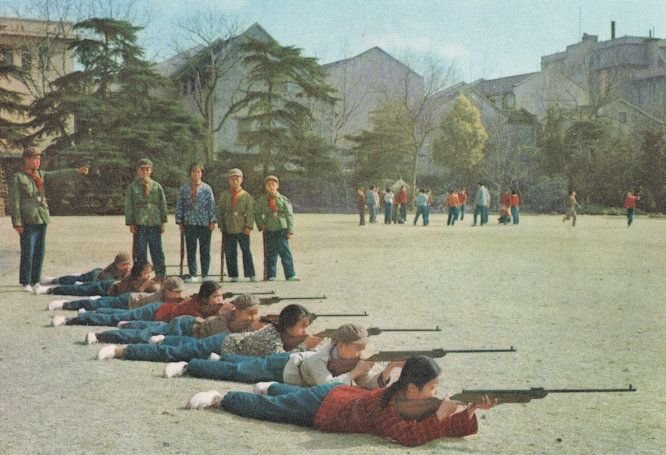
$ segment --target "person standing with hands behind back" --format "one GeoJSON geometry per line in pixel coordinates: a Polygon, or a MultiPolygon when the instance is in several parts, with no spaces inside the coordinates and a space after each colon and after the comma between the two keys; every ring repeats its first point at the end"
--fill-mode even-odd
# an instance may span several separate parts
{"type": "Polygon", "coordinates": [[[277,272],[277,257],[280,256],[287,281],[300,281],[295,272],[293,264],[293,259],[288,242],[294,234],[294,224],[293,207],[288,198],[278,192],[279,181],[276,176],[270,175],[264,178],[265,194],[259,199],[255,207],[255,219],[258,229],[265,232],[265,249],[266,253],[265,264],[266,269],[265,273],[268,281],[275,281],[277,272]]]}
{"type": "Polygon", "coordinates": [[[161,237],[164,232],[167,219],[167,208],[165,195],[162,186],[150,178],[153,171],[153,164],[151,160],[144,158],[137,163],[136,173],[137,177],[128,187],[126,192],[125,209],[126,224],[134,237],[134,262],[147,262],[148,247],[156,274],[156,281],[161,282],[166,276],[166,269],[161,237]]]}
{"type": "Polygon", "coordinates": [[[65,177],[72,177],[77,174],[87,175],[90,168],[86,166],[75,169],[69,169],[45,172],[40,170],[42,154],[33,148],[26,148],[23,152],[23,169],[14,175],[11,186],[9,207],[13,226],[20,236],[20,248],[21,252],[19,281],[23,290],[30,292],[42,288],[39,284],[41,276],[45,250],[46,229],[49,221],[49,211],[46,196],[46,185],[50,185],[52,181],[65,177]]]}
{"type": "Polygon", "coordinates": [[[190,182],[181,186],[176,206],[176,222],[185,238],[189,275],[184,282],[199,282],[196,258],[197,243],[199,244],[201,263],[201,270],[204,281],[208,280],[208,275],[210,264],[211,233],[217,227],[215,199],[211,187],[202,181],[204,169],[203,165],[199,163],[194,163],[189,168],[190,182]]]}

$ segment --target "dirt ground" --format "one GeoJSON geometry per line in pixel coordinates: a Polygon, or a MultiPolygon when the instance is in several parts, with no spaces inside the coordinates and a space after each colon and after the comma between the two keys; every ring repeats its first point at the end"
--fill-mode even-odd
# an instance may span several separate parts
{"type": "MultiPolygon", "coordinates": [[[[184,410],[184,405],[193,393],[206,390],[250,390],[250,385],[186,378],[162,379],[163,363],[94,360],[99,347],[82,343],[88,327],[48,327],[54,313],[44,310],[50,296],[33,296],[18,290],[18,238],[7,218],[0,220],[0,450],[4,454],[51,453],[231,453],[468,453],[547,454],[666,453],[666,323],[663,311],[666,300],[666,221],[640,217],[629,230],[621,217],[579,217],[577,228],[563,224],[557,216],[522,216],[519,227],[494,225],[471,228],[469,219],[449,229],[442,214],[433,214],[430,227],[380,224],[358,227],[354,215],[298,215],[292,246],[300,282],[227,283],[224,290],[241,291],[275,290],[279,296],[328,296],[307,305],[314,312],[369,312],[369,318],[320,318],[313,328],[327,328],[354,321],[380,328],[441,326],[441,333],[384,333],[374,338],[375,347],[386,349],[487,348],[515,346],[517,353],[464,355],[455,353],[438,360],[443,369],[440,393],[455,393],[464,388],[621,388],[632,384],[638,392],[605,394],[554,394],[527,404],[502,405],[481,414],[478,436],[437,441],[411,450],[372,436],[329,434],[307,428],[254,421],[219,412],[184,410]]],[[[130,237],[121,217],[55,217],[48,229],[46,275],[81,272],[109,263],[116,252],[130,249],[130,237]]],[[[178,233],[171,219],[164,241],[168,264],[178,263],[178,233]]],[[[254,232],[251,245],[261,274],[261,240],[254,232]]],[[[219,252],[220,236],[214,234],[214,250],[219,252]]],[[[288,301],[269,308],[277,313],[288,301]]],[[[216,257],[213,272],[220,270],[216,257]]]]}

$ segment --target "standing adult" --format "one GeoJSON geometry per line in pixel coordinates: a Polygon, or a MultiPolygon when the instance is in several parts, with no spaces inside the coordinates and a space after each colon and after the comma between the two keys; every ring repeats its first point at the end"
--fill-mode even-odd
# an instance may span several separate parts
{"type": "Polygon", "coordinates": [[[519,224],[519,214],[520,196],[515,188],[512,192],[510,200],[511,214],[512,220],[514,225],[519,224]]]}
{"type": "Polygon", "coordinates": [[[445,201],[445,205],[448,209],[447,226],[453,226],[458,218],[459,203],[458,194],[454,189],[449,190],[445,201]]]}
{"type": "Polygon", "coordinates": [[[46,186],[59,179],[67,177],[72,177],[77,174],[87,175],[89,168],[85,166],[77,169],[67,169],[55,171],[40,171],[42,153],[32,148],[27,148],[22,153],[23,165],[22,170],[16,173],[13,178],[11,188],[10,207],[12,225],[20,236],[20,263],[19,280],[20,284],[25,291],[32,292],[33,288],[39,288],[45,251],[46,228],[49,221],[49,212],[46,195],[46,186]]]}
{"type": "Polygon", "coordinates": [[[635,195],[630,191],[628,191],[624,203],[624,207],[627,212],[627,227],[630,227],[633,222],[634,217],[635,213],[636,203],[640,198],[639,196],[635,195]]]}
{"type": "Polygon", "coordinates": [[[565,215],[562,221],[565,222],[572,218],[572,227],[575,227],[576,223],[577,215],[576,208],[582,206],[577,202],[576,197],[576,191],[570,189],[569,195],[565,201],[566,209],[565,215]]]}
{"type": "Polygon", "coordinates": [[[153,164],[151,160],[144,158],[137,163],[136,171],[137,177],[127,188],[125,202],[125,212],[126,224],[134,237],[134,262],[148,262],[148,249],[150,249],[150,254],[156,275],[156,279],[159,283],[166,277],[166,270],[164,254],[162,246],[162,235],[165,231],[167,219],[167,208],[164,190],[159,183],[151,179],[153,164]]]}
{"type": "Polygon", "coordinates": [[[395,204],[399,210],[397,216],[397,222],[402,224],[406,221],[408,198],[407,191],[404,185],[400,187],[400,188],[397,194],[396,193],[395,204]]]}
{"type": "Polygon", "coordinates": [[[490,202],[490,195],[487,188],[483,182],[479,182],[477,191],[475,195],[475,206],[473,220],[473,226],[477,226],[477,217],[480,217],[480,222],[481,226],[487,224],[488,220],[488,209],[490,202]]]}
{"type": "Polygon", "coordinates": [[[270,175],[264,179],[265,193],[257,202],[255,209],[255,218],[257,226],[260,230],[265,232],[266,269],[266,276],[269,281],[275,281],[277,272],[277,258],[280,256],[285,276],[288,281],[300,281],[295,272],[289,242],[294,233],[294,221],[293,208],[289,199],[278,192],[279,180],[276,176],[270,175]]]}
{"type": "Polygon", "coordinates": [[[394,195],[391,188],[387,187],[384,196],[384,224],[391,224],[393,213],[393,209],[394,195]]]}
{"type": "Polygon", "coordinates": [[[423,217],[423,225],[427,226],[429,222],[428,215],[429,208],[428,203],[428,196],[425,189],[418,189],[418,194],[416,197],[416,207],[417,209],[413,224],[416,225],[420,215],[423,217]]]}
{"type": "Polygon", "coordinates": [[[365,202],[368,208],[369,216],[369,223],[376,223],[377,207],[377,202],[375,198],[375,190],[373,185],[370,185],[366,193],[366,200],[365,202]]]}
{"type": "Polygon", "coordinates": [[[458,197],[460,206],[459,207],[459,217],[460,221],[463,221],[465,212],[466,210],[466,206],[468,199],[467,190],[466,192],[466,187],[461,187],[459,191],[458,192],[458,197]]]}
{"type": "Polygon", "coordinates": [[[511,195],[509,190],[505,190],[500,196],[499,200],[500,202],[499,206],[500,214],[499,221],[501,224],[508,225],[510,221],[510,215],[511,195]]]}
{"type": "Polygon", "coordinates": [[[362,187],[358,187],[356,195],[356,204],[359,214],[359,226],[365,226],[365,216],[366,200],[365,193],[362,187]]]}
{"type": "Polygon", "coordinates": [[[176,205],[176,222],[179,226],[181,232],[185,237],[189,275],[184,281],[192,283],[199,281],[196,257],[197,242],[199,246],[202,278],[206,281],[210,265],[210,248],[212,231],[217,227],[216,216],[216,208],[214,195],[210,186],[202,181],[204,170],[203,164],[195,163],[190,166],[189,171],[190,182],[183,184],[180,190],[176,205]]]}
{"type": "Polygon", "coordinates": [[[240,247],[243,259],[244,276],[251,281],[256,281],[256,275],[250,245],[250,235],[255,222],[255,202],[253,197],[242,188],[243,178],[243,172],[235,167],[228,172],[228,188],[221,195],[218,207],[218,218],[222,232],[227,269],[230,281],[234,282],[238,281],[237,247],[240,247]]]}

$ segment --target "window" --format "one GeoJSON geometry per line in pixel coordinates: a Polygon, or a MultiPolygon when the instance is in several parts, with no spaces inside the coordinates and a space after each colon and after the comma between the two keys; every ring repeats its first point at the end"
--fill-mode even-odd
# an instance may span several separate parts
{"type": "Polygon", "coordinates": [[[503,107],[507,109],[514,109],[515,107],[515,96],[511,93],[506,93],[508,94],[504,95],[503,102],[504,106],[503,107]]]}
{"type": "Polygon", "coordinates": [[[32,52],[30,48],[28,47],[23,47],[21,53],[21,65],[23,69],[28,70],[32,68],[32,52]]]}
{"type": "Polygon", "coordinates": [[[8,48],[0,48],[0,63],[3,65],[13,65],[13,53],[12,49],[8,48]]]}
{"type": "Polygon", "coordinates": [[[623,111],[619,112],[618,113],[618,121],[621,123],[626,124],[628,119],[627,114],[627,112],[621,112],[623,111]]]}

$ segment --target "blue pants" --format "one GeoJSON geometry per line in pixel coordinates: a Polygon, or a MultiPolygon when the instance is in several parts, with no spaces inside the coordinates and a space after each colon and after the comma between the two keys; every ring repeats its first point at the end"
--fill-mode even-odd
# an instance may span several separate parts
{"type": "Polygon", "coordinates": [[[428,223],[428,207],[426,206],[417,206],[417,209],[415,217],[413,222],[414,226],[417,222],[420,216],[424,217],[423,218],[423,225],[427,225],[428,223]]]}
{"type": "Polygon", "coordinates": [[[92,311],[81,314],[77,317],[67,321],[67,325],[81,325],[104,326],[116,326],[120,321],[143,320],[154,320],[157,309],[162,305],[162,301],[151,304],[130,310],[126,310],[106,308],[102,308],[96,311],[92,311]]]}
{"type": "Polygon", "coordinates": [[[192,326],[197,317],[189,316],[175,317],[170,323],[161,323],[151,324],[142,329],[125,329],[108,331],[97,334],[98,341],[105,343],[130,344],[149,343],[150,338],[155,335],[168,335],[191,336],[192,332],[192,326]]]}
{"type": "Polygon", "coordinates": [[[459,208],[460,221],[462,221],[464,219],[464,215],[466,210],[466,205],[464,204],[462,204],[459,208]]]}
{"type": "Polygon", "coordinates": [[[224,410],[241,416],[281,423],[288,423],[309,426],[313,424],[315,415],[324,399],[331,390],[341,384],[335,383],[330,383],[307,388],[303,388],[281,384],[274,384],[269,389],[269,395],[260,395],[244,392],[229,392],[224,396],[221,405],[224,410]]]}
{"type": "Polygon", "coordinates": [[[513,220],[513,224],[515,225],[519,224],[519,208],[516,206],[512,206],[511,209],[511,215],[513,220]]]}
{"type": "Polygon", "coordinates": [[[234,234],[224,233],[223,237],[224,245],[224,250],[226,261],[228,276],[231,278],[238,278],[237,253],[237,245],[240,247],[243,259],[244,276],[248,278],[256,276],[253,263],[253,259],[250,247],[250,237],[242,233],[234,234]]]}
{"type": "Polygon", "coordinates": [[[456,207],[449,207],[448,210],[447,226],[450,225],[454,225],[456,220],[458,219],[458,208],[456,207]]]}
{"type": "Polygon", "coordinates": [[[287,237],[287,231],[285,228],[284,230],[274,231],[267,231],[265,237],[267,244],[267,261],[266,259],[268,271],[267,276],[269,278],[275,278],[277,273],[277,259],[279,254],[283,266],[285,277],[288,279],[296,275],[293,264],[293,260],[287,237]]]}
{"type": "Polygon", "coordinates": [[[97,276],[102,272],[102,268],[97,268],[80,275],[67,275],[56,278],[55,284],[62,285],[73,285],[76,281],[84,283],[94,281],[97,276]]]}
{"type": "Polygon", "coordinates": [[[377,210],[377,206],[374,204],[368,204],[369,219],[369,223],[376,223],[377,210]]]}
{"type": "Polygon", "coordinates": [[[214,352],[219,353],[222,343],[228,334],[226,331],[206,338],[200,339],[190,337],[178,336],[167,336],[163,342],[157,345],[147,344],[131,344],[126,347],[123,358],[127,360],[138,360],[158,362],[163,362],[190,361],[193,359],[206,359],[214,352]]]}
{"type": "Polygon", "coordinates": [[[407,213],[407,205],[408,204],[404,203],[400,205],[399,217],[398,222],[403,223],[406,221],[407,213]]]}
{"type": "Polygon", "coordinates": [[[630,225],[632,224],[634,219],[634,215],[635,209],[633,208],[628,208],[627,211],[627,220],[628,226],[632,226],[630,225]]]}
{"type": "Polygon", "coordinates": [[[135,262],[140,261],[147,262],[148,249],[150,249],[150,254],[155,273],[157,277],[162,277],[166,276],[165,258],[162,247],[161,236],[161,226],[147,226],[137,225],[136,244],[136,255],[135,262]]]}
{"type": "Polygon", "coordinates": [[[76,300],[63,303],[63,310],[78,310],[82,308],[88,311],[95,310],[102,308],[106,308],[127,309],[131,293],[125,293],[118,296],[109,296],[101,297],[98,299],[93,300],[87,299],[76,300]]]}
{"type": "Polygon", "coordinates": [[[278,353],[267,356],[258,357],[229,354],[223,355],[220,360],[210,360],[194,359],[189,363],[186,371],[188,375],[195,377],[211,379],[250,383],[265,381],[272,381],[283,382],[283,370],[290,357],[290,353],[278,353]]]}
{"type": "Polygon", "coordinates": [[[23,232],[20,236],[20,272],[19,281],[21,285],[36,284],[40,282],[43,262],[45,254],[45,241],[47,226],[46,224],[25,224],[23,232]]]}
{"type": "MultiPolygon", "coordinates": [[[[197,276],[198,274],[196,258],[197,242],[199,246],[202,276],[208,275],[210,264],[211,231],[207,226],[185,225],[185,239],[187,254],[187,261],[190,276],[197,276]]],[[[152,249],[151,254],[152,257],[152,249]]]]}
{"type": "Polygon", "coordinates": [[[480,217],[481,226],[488,223],[488,219],[489,213],[488,207],[476,205],[474,211],[473,220],[473,224],[476,225],[477,223],[477,217],[481,216],[480,217]]]}
{"type": "Polygon", "coordinates": [[[391,224],[393,212],[393,204],[385,203],[384,212],[384,224],[391,224]]]}
{"type": "Polygon", "coordinates": [[[105,280],[103,281],[96,281],[79,285],[63,285],[54,287],[49,290],[49,294],[61,295],[84,296],[95,296],[97,295],[106,296],[107,291],[116,280],[105,280]]]}

